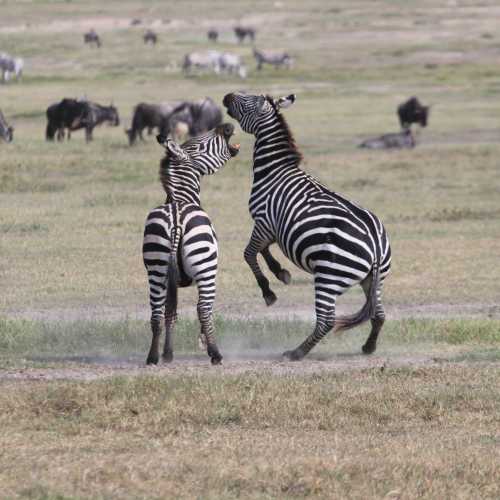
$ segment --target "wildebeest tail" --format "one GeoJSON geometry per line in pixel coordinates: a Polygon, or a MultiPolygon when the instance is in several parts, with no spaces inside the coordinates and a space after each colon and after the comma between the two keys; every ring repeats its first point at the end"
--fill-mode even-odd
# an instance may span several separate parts
{"type": "Polygon", "coordinates": [[[369,320],[373,316],[377,303],[377,292],[380,282],[380,275],[378,263],[374,263],[372,270],[371,282],[366,301],[362,308],[357,312],[351,315],[340,316],[335,319],[334,332],[351,329],[369,320]]]}
{"type": "Polygon", "coordinates": [[[167,282],[166,314],[171,316],[176,314],[178,299],[178,277],[177,256],[178,248],[181,236],[181,227],[178,215],[177,207],[174,202],[173,207],[173,226],[171,232],[171,250],[168,261],[167,282]]]}

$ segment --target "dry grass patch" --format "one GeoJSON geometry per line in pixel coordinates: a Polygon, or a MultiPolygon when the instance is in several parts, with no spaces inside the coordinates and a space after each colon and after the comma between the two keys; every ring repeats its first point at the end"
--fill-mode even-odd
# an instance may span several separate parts
{"type": "Polygon", "coordinates": [[[6,495],[49,499],[60,495],[99,498],[154,498],[175,497],[234,498],[293,497],[382,498],[388,495],[401,498],[496,498],[499,493],[500,391],[498,365],[480,364],[473,367],[458,364],[431,369],[371,370],[341,374],[283,377],[273,377],[268,374],[221,377],[216,374],[206,376],[163,378],[158,377],[118,378],[93,383],[5,384],[0,395],[2,435],[1,439],[0,476],[6,495]]]}

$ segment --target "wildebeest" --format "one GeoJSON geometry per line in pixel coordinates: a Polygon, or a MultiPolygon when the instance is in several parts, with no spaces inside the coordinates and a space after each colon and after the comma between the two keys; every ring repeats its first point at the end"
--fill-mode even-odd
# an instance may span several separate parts
{"type": "Polygon", "coordinates": [[[84,34],[84,44],[89,44],[91,47],[93,43],[94,44],[99,48],[102,44],[101,40],[99,36],[93,28],[90,31],[84,34]]]}
{"type": "Polygon", "coordinates": [[[2,140],[6,142],[11,142],[13,139],[13,134],[14,128],[11,126],[9,126],[1,110],[0,111],[0,140],[2,140]]]}
{"type": "Polygon", "coordinates": [[[156,45],[157,41],[158,38],[156,33],[153,30],[149,29],[148,29],[143,36],[144,43],[147,44],[149,43],[153,45],[156,45]]]}
{"type": "Polygon", "coordinates": [[[160,135],[168,135],[168,121],[173,111],[180,104],[177,102],[175,103],[166,103],[156,104],[140,103],[136,105],[134,109],[131,128],[126,131],[131,147],[135,142],[138,136],[140,140],[145,141],[142,134],[144,129],[148,129],[148,135],[150,135],[155,127],[160,135]]]}
{"type": "Polygon", "coordinates": [[[412,123],[417,123],[426,128],[427,125],[430,106],[425,106],[420,103],[417,97],[414,96],[398,106],[397,111],[401,127],[404,129],[411,127],[412,123]]]}
{"type": "Polygon", "coordinates": [[[0,53],[0,71],[2,75],[2,82],[4,83],[10,80],[11,75],[15,75],[14,76],[17,82],[22,75],[24,66],[24,60],[21,58],[15,58],[6,53],[0,53]]]}
{"type": "Polygon", "coordinates": [[[233,30],[239,42],[240,43],[244,42],[245,38],[248,37],[252,42],[255,40],[255,36],[256,32],[254,28],[246,27],[239,25],[240,26],[235,26],[233,30]]]}
{"type": "Polygon", "coordinates": [[[168,124],[167,133],[174,130],[179,121],[187,124],[190,136],[195,136],[212,129],[222,123],[222,112],[220,108],[209,96],[205,98],[197,101],[187,101],[180,104],[175,108],[169,119],[168,124]]]}
{"type": "Polygon", "coordinates": [[[206,70],[213,71],[217,74],[219,74],[221,70],[220,63],[220,52],[212,50],[202,52],[195,52],[185,55],[182,67],[185,72],[188,73],[193,69],[206,70]]]}
{"type": "Polygon", "coordinates": [[[377,149],[409,148],[415,147],[416,143],[410,128],[407,128],[400,132],[396,133],[387,134],[374,138],[363,141],[359,146],[360,148],[377,149]]]}
{"type": "Polygon", "coordinates": [[[253,54],[257,63],[257,70],[261,70],[264,63],[272,65],[276,68],[283,66],[289,69],[292,66],[293,60],[286,52],[276,51],[262,50],[258,50],[254,47],[253,54]]]}
{"type": "Polygon", "coordinates": [[[208,40],[212,41],[213,42],[217,42],[219,34],[217,30],[213,29],[210,29],[207,33],[208,40]]]}
{"type": "Polygon", "coordinates": [[[47,118],[46,139],[53,142],[56,132],[58,141],[64,140],[65,129],[69,130],[67,134],[68,141],[71,137],[71,132],[77,130],[84,128],[87,143],[93,139],[92,133],[94,128],[105,122],[117,127],[120,124],[118,111],[114,105],[105,106],[85,100],[79,100],[68,98],[64,98],[59,102],[48,107],[46,112],[47,118]]]}

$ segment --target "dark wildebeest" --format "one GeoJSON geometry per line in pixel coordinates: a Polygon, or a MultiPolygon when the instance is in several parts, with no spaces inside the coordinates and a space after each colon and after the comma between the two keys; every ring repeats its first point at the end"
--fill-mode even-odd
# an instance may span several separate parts
{"type": "Polygon", "coordinates": [[[257,70],[261,70],[264,63],[272,65],[276,68],[283,66],[289,69],[292,66],[293,60],[286,52],[273,51],[265,50],[258,50],[254,47],[253,54],[257,63],[257,70]]]}
{"type": "Polygon", "coordinates": [[[360,148],[377,149],[409,148],[415,147],[416,143],[410,128],[407,128],[400,132],[396,133],[387,134],[374,138],[363,141],[359,146],[360,148]]]}
{"type": "Polygon", "coordinates": [[[14,128],[11,126],[9,126],[1,110],[0,111],[0,140],[4,140],[6,142],[11,142],[13,139],[13,134],[14,128]]]}
{"type": "Polygon", "coordinates": [[[411,127],[412,123],[418,123],[422,127],[426,127],[427,125],[430,106],[423,106],[419,101],[417,97],[414,96],[398,106],[397,111],[401,127],[404,129],[411,127]]]}
{"type": "Polygon", "coordinates": [[[214,128],[222,123],[222,111],[211,98],[207,98],[192,102],[187,101],[182,103],[175,108],[169,120],[168,125],[167,133],[174,130],[178,122],[182,122],[187,124],[190,136],[196,136],[214,128]]]}
{"type": "Polygon", "coordinates": [[[210,29],[207,33],[208,40],[213,42],[217,42],[219,34],[217,30],[213,29],[210,29]]]}
{"type": "Polygon", "coordinates": [[[105,122],[107,122],[113,126],[118,126],[120,122],[118,112],[114,105],[104,106],[88,101],[65,98],[61,102],[53,104],[47,108],[47,116],[46,139],[52,141],[57,131],[57,139],[60,141],[64,139],[65,129],[68,129],[67,139],[71,139],[71,132],[77,130],[84,128],[85,132],[86,141],[90,142],[93,138],[92,134],[95,127],[105,122]]]}
{"type": "Polygon", "coordinates": [[[235,27],[234,28],[234,32],[239,42],[240,43],[244,42],[245,38],[247,37],[253,42],[255,39],[255,29],[248,27],[241,26],[237,26],[235,27]]]}
{"type": "Polygon", "coordinates": [[[156,33],[150,29],[148,29],[143,36],[144,43],[147,44],[149,43],[153,45],[156,45],[157,41],[158,38],[156,33]]]}
{"type": "Polygon", "coordinates": [[[168,121],[174,109],[179,103],[167,103],[157,104],[139,103],[134,109],[131,128],[126,131],[129,140],[129,144],[132,146],[135,142],[138,135],[140,140],[144,141],[142,133],[146,127],[148,130],[148,135],[151,135],[153,129],[156,128],[161,135],[168,135],[168,121]]]}
{"type": "Polygon", "coordinates": [[[138,18],[133,18],[130,23],[131,26],[134,26],[142,24],[142,20],[138,18]]]}
{"type": "Polygon", "coordinates": [[[91,47],[94,43],[98,48],[102,46],[101,40],[99,36],[93,28],[90,31],[84,34],[84,44],[89,44],[91,47]]]}

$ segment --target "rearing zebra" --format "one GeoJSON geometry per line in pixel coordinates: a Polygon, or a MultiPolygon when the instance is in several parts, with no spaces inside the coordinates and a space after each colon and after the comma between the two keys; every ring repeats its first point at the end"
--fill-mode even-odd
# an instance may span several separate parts
{"type": "Polygon", "coordinates": [[[371,332],[362,349],[366,355],[375,352],[377,339],[385,318],[381,297],[382,282],[389,272],[391,255],[388,237],[382,223],[375,215],[333,192],[299,168],[301,155],[280,109],[290,106],[296,98],[292,95],[275,100],[268,96],[237,94],[227,94],[223,101],[230,116],[237,120],[244,131],[255,135],[253,174],[253,184],[249,202],[250,212],[255,222],[250,241],[244,252],[244,257],[254,274],[268,306],[277,300],[257,262],[257,254],[261,253],[272,273],[287,285],[290,281],[290,275],[270,253],[269,246],[276,242],[286,256],[302,269],[314,275],[316,322],[315,330],[296,349],[285,352],[284,356],[292,360],[301,360],[335,325],[335,330],[352,328],[369,319],[372,324],[371,332]],[[350,316],[334,318],[336,298],[356,283],[361,284],[367,299],[360,311],[350,316]]]}
{"type": "Polygon", "coordinates": [[[160,178],[167,195],[166,203],[151,211],[146,220],[143,244],[143,260],[148,273],[150,292],[152,341],[147,360],[147,364],[157,364],[159,360],[159,342],[165,317],[166,335],[162,358],[169,363],[173,358],[172,333],[176,319],[177,299],[177,286],[186,287],[196,282],[199,297],[197,310],[201,328],[200,339],[207,348],[212,364],[220,364],[222,357],[215,342],[212,312],[216,289],[215,282],[217,268],[218,246],[215,232],[208,216],[200,206],[200,176],[214,174],[232,157],[238,153],[239,146],[229,144],[229,138],[234,134],[234,126],[226,123],[205,134],[191,139],[180,146],[161,135],[157,136],[158,142],[166,147],[166,155],[160,165],[160,178]]]}

